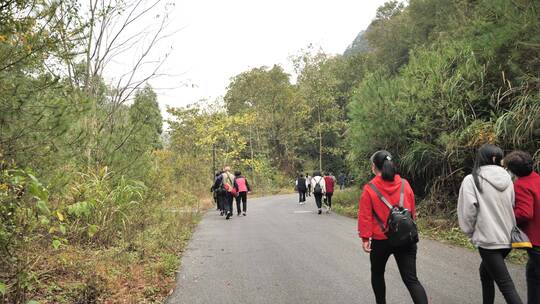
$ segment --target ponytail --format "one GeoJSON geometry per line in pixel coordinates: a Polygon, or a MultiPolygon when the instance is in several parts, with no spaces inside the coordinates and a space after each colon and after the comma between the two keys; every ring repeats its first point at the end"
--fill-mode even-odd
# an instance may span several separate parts
{"type": "Polygon", "coordinates": [[[381,173],[382,180],[393,182],[396,174],[396,169],[392,161],[392,157],[389,151],[381,150],[374,153],[371,157],[371,161],[375,166],[381,173]]]}

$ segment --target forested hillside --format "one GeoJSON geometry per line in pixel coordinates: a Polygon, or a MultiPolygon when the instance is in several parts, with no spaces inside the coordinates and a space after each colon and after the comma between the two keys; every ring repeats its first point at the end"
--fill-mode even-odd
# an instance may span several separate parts
{"type": "Polygon", "coordinates": [[[392,0],[378,9],[376,17],[365,32],[361,32],[343,56],[331,56],[311,47],[292,58],[297,76],[296,82],[278,66],[256,68],[238,75],[231,80],[221,111],[227,118],[221,123],[225,128],[239,132],[233,136],[240,144],[229,143],[229,148],[225,148],[228,136],[216,137],[218,145],[227,151],[236,151],[227,161],[249,169],[265,167],[287,175],[318,169],[335,172],[347,171],[357,180],[364,181],[370,176],[368,157],[376,150],[385,148],[394,153],[402,174],[411,180],[417,194],[426,198],[432,212],[445,214],[453,211],[458,187],[464,175],[470,172],[475,149],[487,142],[496,143],[506,150],[523,149],[535,156],[537,169],[540,165],[540,35],[536,30],[540,23],[538,1],[459,1],[413,0],[407,5],[392,0]],[[359,51],[356,45],[364,39],[363,46],[370,46],[359,51]],[[237,118],[238,123],[224,123],[237,118]]]}
{"type": "MultiPolygon", "coordinates": [[[[535,0],[410,0],[407,6],[393,0],[379,8],[373,21],[344,55],[329,55],[311,46],[293,57],[294,75],[289,75],[278,65],[251,69],[233,77],[222,100],[198,102],[184,108],[168,108],[170,129],[165,132],[155,90],[147,83],[157,72],[134,76],[148,53],[144,51],[131,72],[118,82],[106,81],[105,66],[137,42],[128,37],[120,41],[115,38],[116,29],[106,35],[107,24],[131,24],[130,19],[140,15],[124,13],[142,9],[129,1],[110,7],[97,2],[82,12],[79,1],[50,1],[8,0],[0,4],[0,303],[25,303],[34,299],[44,303],[92,303],[112,299],[161,301],[168,291],[180,254],[199,213],[201,198],[207,197],[214,171],[229,164],[249,177],[255,192],[276,192],[285,186],[291,190],[296,173],[317,170],[347,173],[359,183],[370,178],[368,158],[377,149],[391,150],[402,174],[408,178],[430,214],[452,215],[460,181],[471,169],[475,149],[486,142],[496,143],[506,150],[521,149],[532,153],[540,169],[540,2],[535,0]]],[[[163,34],[159,25],[153,34],[157,41],[163,34]]]]}
{"type": "Polygon", "coordinates": [[[384,147],[395,153],[401,166],[401,172],[412,180],[417,193],[430,195],[434,211],[452,212],[455,204],[454,196],[464,175],[470,172],[475,149],[485,142],[496,143],[506,150],[523,149],[536,156],[537,169],[540,161],[540,35],[535,29],[540,23],[538,1],[410,1],[410,5],[405,8],[395,2],[390,2],[380,8],[366,35],[373,51],[365,56],[369,62],[365,75],[356,88],[348,106],[350,122],[348,142],[350,148],[348,157],[353,169],[361,176],[367,166],[367,157],[373,150],[384,147]]]}

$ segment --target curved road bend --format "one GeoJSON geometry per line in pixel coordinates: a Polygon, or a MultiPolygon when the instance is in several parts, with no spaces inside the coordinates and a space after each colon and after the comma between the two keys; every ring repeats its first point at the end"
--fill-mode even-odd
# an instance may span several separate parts
{"type": "MultiPolygon", "coordinates": [[[[363,253],[356,231],[356,220],[332,214],[316,215],[313,197],[309,199],[306,205],[298,206],[296,194],[253,199],[248,202],[248,217],[235,217],[227,222],[214,211],[207,212],[193,236],[183,257],[177,279],[177,287],[166,303],[173,304],[218,303],[229,304],[336,303],[375,303],[370,284],[369,257],[363,253]]],[[[478,272],[479,256],[474,252],[428,240],[421,240],[419,244],[418,265],[418,275],[434,304],[456,304],[481,303],[481,290],[478,272]]],[[[408,293],[400,278],[394,261],[391,257],[386,270],[387,296],[388,303],[411,303],[408,293]]],[[[524,268],[511,265],[510,272],[524,301],[526,296],[524,268]]],[[[498,290],[496,303],[504,303],[498,290]]]]}

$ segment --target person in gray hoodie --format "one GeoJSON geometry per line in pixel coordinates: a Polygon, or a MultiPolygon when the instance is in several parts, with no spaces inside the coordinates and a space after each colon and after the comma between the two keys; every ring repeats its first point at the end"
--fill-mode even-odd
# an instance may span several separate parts
{"type": "Polygon", "coordinates": [[[516,223],[513,211],[514,199],[514,188],[510,175],[501,165],[504,151],[495,145],[485,144],[478,150],[472,174],[466,176],[461,185],[458,201],[458,218],[460,227],[478,249],[482,261],[479,268],[482,287],[483,304],[490,304],[494,303],[495,294],[494,281],[508,303],[515,304],[523,304],[521,300],[505,263],[505,259],[511,250],[511,232],[516,223]]]}

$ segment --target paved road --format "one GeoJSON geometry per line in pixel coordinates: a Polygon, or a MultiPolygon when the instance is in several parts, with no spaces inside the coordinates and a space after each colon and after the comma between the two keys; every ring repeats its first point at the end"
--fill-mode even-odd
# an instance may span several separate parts
{"type": "MultiPolygon", "coordinates": [[[[360,241],[357,237],[355,220],[333,214],[316,215],[313,199],[303,206],[298,206],[295,195],[285,195],[249,200],[248,205],[248,216],[226,221],[213,210],[205,215],[185,252],[177,279],[177,287],[166,303],[250,304],[313,303],[375,303],[370,284],[369,257],[361,249],[360,241]]],[[[480,283],[478,274],[479,258],[477,254],[466,249],[458,248],[427,240],[419,242],[418,269],[419,276],[434,304],[454,304],[481,303],[480,283]]],[[[399,276],[394,260],[390,258],[387,268],[386,277],[388,303],[411,303],[408,293],[399,276]]],[[[511,266],[511,273],[523,298],[525,296],[524,268],[511,266]]],[[[496,303],[504,303],[498,293],[496,303]]]]}

